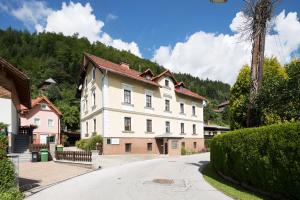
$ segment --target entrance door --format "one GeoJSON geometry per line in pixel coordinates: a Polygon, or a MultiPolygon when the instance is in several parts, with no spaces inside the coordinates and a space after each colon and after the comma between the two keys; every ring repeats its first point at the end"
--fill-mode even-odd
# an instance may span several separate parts
{"type": "Polygon", "coordinates": [[[40,144],[46,144],[47,142],[47,137],[49,136],[45,135],[40,135],[40,144]]]}
{"type": "Polygon", "coordinates": [[[168,154],[168,143],[166,142],[164,146],[164,150],[165,154],[168,154]]]}

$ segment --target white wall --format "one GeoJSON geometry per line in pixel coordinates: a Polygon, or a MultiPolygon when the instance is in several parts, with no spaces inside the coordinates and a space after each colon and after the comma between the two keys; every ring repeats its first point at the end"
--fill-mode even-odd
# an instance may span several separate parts
{"type": "Polygon", "coordinates": [[[18,114],[16,109],[11,99],[4,98],[0,98],[0,122],[2,122],[9,125],[8,128],[8,132],[15,134],[17,134],[18,128],[18,114]]]}

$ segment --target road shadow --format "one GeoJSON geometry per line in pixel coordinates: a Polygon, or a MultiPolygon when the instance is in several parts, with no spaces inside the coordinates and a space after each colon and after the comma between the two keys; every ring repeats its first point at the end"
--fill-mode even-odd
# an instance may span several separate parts
{"type": "Polygon", "coordinates": [[[29,190],[33,188],[39,187],[40,185],[39,183],[41,182],[38,180],[30,179],[19,177],[19,187],[21,192],[23,192],[29,190]]]}
{"type": "Polygon", "coordinates": [[[203,170],[205,166],[209,164],[211,162],[209,161],[198,161],[200,162],[186,163],[192,165],[197,166],[200,173],[202,173],[203,170]]]}

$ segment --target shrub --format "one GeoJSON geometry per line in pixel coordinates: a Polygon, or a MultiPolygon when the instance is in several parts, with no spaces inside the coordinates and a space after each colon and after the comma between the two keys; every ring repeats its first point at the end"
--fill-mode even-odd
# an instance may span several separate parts
{"type": "Polygon", "coordinates": [[[13,187],[2,193],[0,193],[0,199],[3,200],[21,200],[25,197],[24,196],[17,188],[13,187]]]}
{"type": "Polygon", "coordinates": [[[181,155],[187,155],[187,151],[186,148],[182,147],[181,150],[181,155]]]}
{"type": "Polygon", "coordinates": [[[75,146],[79,148],[87,151],[91,150],[95,150],[96,149],[96,145],[97,143],[101,144],[103,143],[103,139],[102,136],[98,135],[93,135],[93,136],[87,139],[82,139],[78,141],[76,141],[75,146]]]}
{"type": "Polygon", "coordinates": [[[15,182],[14,167],[12,163],[6,156],[7,156],[6,152],[7,146],[7,139],[8,138],[1,134],[0,139],[0,199],[7,200],[16,200],[23,199],[23,195],[15,188],[15,182]]]}
{"type": "Polygon", "coordinates": [[[295,123],[288,123],[257,128],[242,129],[219,135],[213,138],[210,145],[211,155],[211,161],[215,169],[225,175],[233,178],[241,183],[243,182],[260,189],[273,194],[279,194],[288,198],[296,199],[300,199],[300,122],[295,123]]]}

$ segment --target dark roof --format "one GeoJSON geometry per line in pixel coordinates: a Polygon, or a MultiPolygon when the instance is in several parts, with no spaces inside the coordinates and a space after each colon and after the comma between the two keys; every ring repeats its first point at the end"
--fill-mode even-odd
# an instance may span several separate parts
{"type": "MultiPolygon", "coordinates": [[[[24,105],[29,108],[31,108],[31,100],[30,83],[30,79],[22,72],[4,59],[0,57],[0,69],[1,71],[5,71],[10,78],[14,80],[13,81],[15,85],[19,99],[20,99],[20,103],[24,105]]],[[[9,89],[11,88],[6,88],[9,89]]]]}

